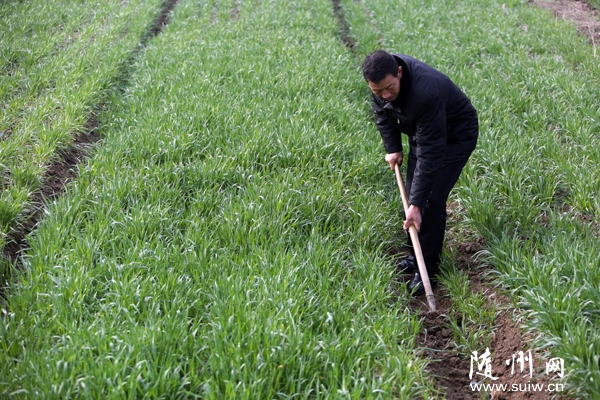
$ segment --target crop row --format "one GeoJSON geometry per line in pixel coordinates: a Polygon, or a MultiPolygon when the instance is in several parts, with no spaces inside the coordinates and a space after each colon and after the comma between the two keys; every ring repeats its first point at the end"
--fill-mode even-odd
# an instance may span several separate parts
{"type": "Polygon", "coordinates": [[[414,55],[447,72],[471,98],[479,113],[482,136],[475,154],[460,179],[455,196],[472,230],[483,236],[487,243],[486,259],[528,316],[528,327],[540,336],[537,345],[549,356],[565,358],[574,395],[600,397],[598,354],[600,350],[598,288],[600,277],[599,251],[600,177],[597,173],[600,162],[600,106],[597,100],[600,81],[600,66],[587,39],[577,35],[574,27],[553,19],[548,11],[535,8],[522,1],[496,2],[428,2],[427,7],[420,3],[407,1],[397,4],[376,0],[365,0],[360,2],[344,1],[348,22],[357,39],[358,56],[362,56],[377,46],[414,55]]]}
{"type": "MultiPolygon", "coordinates": [[[[74,135],[95,128],[91,122],[109,94],[127,75],[132,58],[158,12],[162,1],[104,1],[69,3],[59,0],[39,2],[4,1],[0,9],[0,169],[0,182],[2,189],[0,200],[0,250],[13,239],[31,212],[33,197],[39,190],[49,165],[60,157],[60,153],[72,146],[74,135]]],[[[0,275],[5,275],[6,261],[0,259],[0,275]]]]}
{"type": "Polygon", "coordinates": [[[392,178],[377,161],[380,143],[369,122],[364,89],[354,61],[339,39],[330,1],[180,1],[168,27],[148,45],[125,92],[110,98],[111,110],[101,119],[103,146],[82,170],[66,196],[53,205],[32,240],[18,288],[11,294],[7,314],[2,323],[2,392],[53,397],[121,398],[192,397],[215,398],[334,397],[367,398],[396,395],[407,398],[433,391],[423,372],[424,363],[412,355],[419,322],[406,308],[406,289],[392,290],[393,266],[385,251],[400,230],[396,215],[398,202],[392,178]]]}

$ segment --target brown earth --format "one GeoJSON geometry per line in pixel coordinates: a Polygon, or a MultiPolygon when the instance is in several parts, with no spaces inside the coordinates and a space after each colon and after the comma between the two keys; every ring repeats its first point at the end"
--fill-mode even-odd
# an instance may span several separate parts
{"type": "MultiPolygon", "coordinates": [[[[82,162],[93,146],[100,138],[96,132],[97,126],[95,117],[91,117],[87,125],[87,132],[78,134],[74,138],[73,144],[66,150],[61,153],[59,158],[49,165],[43,177],[43,184],[39,191],[31,197],[29,207],[29,211],[24,215],[21,223],[14,231],[10,242],[8,242],[3,250],[3,256],[15,263],[18,264],[21,253],[27,249],[26,237],[35,229],[43,216],[43,211],[48,200],[52,200],[58,197],[63,192],[66,185],[71,181],[76,178],[76,168],[78,164],[82,162]]],[[[2,288],[0,288],[0,296],[2,293],[2,288]]]]}
{"type": "MultiPolygon", "coordinates": [[[[468,273],[470,290],[475,293],[483,293],[491,303],[496,304],[499,312],[491,329],[493,337],[489,348],[492,368],[492,375],[496,380],[478,378],[477,372],[481,372],[474,360],[472,380],[470,376],[472,364],[471,355],[466,350],[457,349],[449,322],[449,316],[455,316],[460,323],[462,316],[452,310],[452,301],[442,287],[436,286],[433,290],[436,301],[436,312],[429,312],[424,295],[418,296],[409,305],[422,319],[422,331],[417,339],[417,352],[430,363],[426,369],[431,375],[436,387],[446,399],[480,399],[484,398],[517,400],[526,399],[540,400],[551,399],[555,393],[535,391],[532,385],[543,385],[547,388],[548,383],[552,383],[545,374],[545,360],[532,346],[533,337],[525,333],[518,324],[519,314],[512,301],[495,288],[492,280],[482,277],[486,269],[480,265],[476,254],[485,248],[484,239],[478,238],[474,240],[458,244],[456,263],[460,269],[468,273]],[[505,384],[516,391],[505,390],[492,393],[477,392],[471,389],[471,383],[505,384]],[[531,349],[532,368],[526,363],[519,362],[520,351],[527,357],[531,349]],[[527,368],[521,373],[521,365],[527,368]],[[526,375],[531,371],[532,376],[526,375]]],[[[447,241],[448,246],[456,245],[457,239],[448,234],[447,241]]],[[[453,213],[449,208],[449,219],[453,219],[453,213]]],[[[482,348],[478,353],[480,357],[486,349],[482,348]]]]}
{"type": "Polygon", "coordinates": [[[332,0],[334,14],[336,17],[338,23],[339,31],[341,35],[341,39],[345,46],[354,54],[356,50],[356,43],[355,39],[351,36],[350,32],[350,28],[344,17],[343,11],[340,0],[332,0]]]}
{"type": "Polygon", "coordinates": [[[561,18],[574,23],[580,35],[588,36],[593,46],[594,56],[597,54],[597,48],[600,44],[600,12],[586,1],[574,0],[556,0],[552,1],[546,0],[529,0],[529,2],[539,7],[549,9],[553,11],[557,18],[561,18]]]}

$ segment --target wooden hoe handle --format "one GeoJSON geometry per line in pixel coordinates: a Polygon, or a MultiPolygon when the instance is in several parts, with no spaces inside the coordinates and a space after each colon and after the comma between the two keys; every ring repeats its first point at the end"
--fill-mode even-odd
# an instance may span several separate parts
{"type": "MultiPolygon", "coordinates": [[[[425,290],[428,306],[431,312],[435,312],[436,310],[435,299],[432,291],[430,282],[420,244],[417,231],[415,226],[411,225],[409,228],[409,232],[411,239],[419,271],[425,290]]],[[[404,211],[407,212],[409,207],[408,198],[403,180],[400,172],[400,168],[397,163],[395,166],[395,172],[402,199],[404,211]]]]}

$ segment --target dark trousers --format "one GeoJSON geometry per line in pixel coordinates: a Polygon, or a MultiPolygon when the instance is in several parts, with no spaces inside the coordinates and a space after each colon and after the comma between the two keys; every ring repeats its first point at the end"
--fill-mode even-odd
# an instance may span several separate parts
{"type": "MultiPolygon", "coordinates": [[[[476,146],[477,138],[476,136],[471,140],[447,144],[446,151],[427,206],[422,209],[422,223],[418,236],[429,277],[434,278],[440,272],[439,265],[442,253],[447,219],[446,204],[451,190],[456,183],[462,170],[476,146]]],[[[409,197],[417,160],[416,153],[416,142],[413,137],[409,137],[410,148],[407,167],[406,188],[409,197]]],[[[411,255],[415,256],[409,235],[408,243],[411,247],[411,255]]]]}

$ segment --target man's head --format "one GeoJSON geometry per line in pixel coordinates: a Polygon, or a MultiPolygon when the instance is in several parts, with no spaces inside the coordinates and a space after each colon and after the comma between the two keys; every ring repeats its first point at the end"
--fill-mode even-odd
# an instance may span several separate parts
{"type": "Polygon", "coordinates": [[[389,101],[395,100],[399,94],[400,90],[400,80],[402,77],[402,67],[399,66],[394,56],[383,50],[377,50],[366,57],[362,65],[363,75],[373,93],[377,96],[385,99],[389,101]]]}

